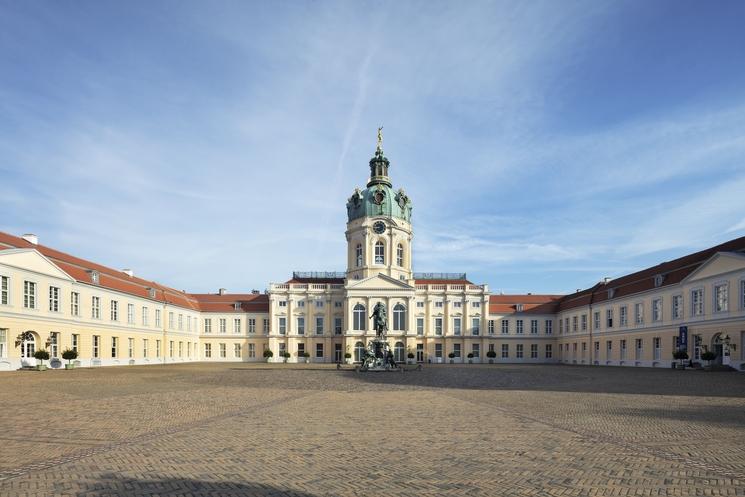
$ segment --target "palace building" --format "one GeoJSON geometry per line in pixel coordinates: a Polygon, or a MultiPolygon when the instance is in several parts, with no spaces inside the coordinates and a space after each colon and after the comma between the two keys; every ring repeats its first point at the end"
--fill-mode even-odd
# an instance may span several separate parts
{"type": "Polygon", "coordinates": [[[347,256],[345,272],[294,273],[287,282],[271,284],[266,292],[190,294],[135,276],[132,271],[112,269],[41,245],[35,235],[14,236],[0,231],[0,371],[35,365],[34,352],[42,347],[51,353],[51,367],[62,367],[61,351],[74,348],[81,366],[152,364],[192,361],[264,361],[264,350],[271,350],[276,363],[288,352],[290,361],[342,362],[348,353],[355,362],[374,335],[369,318],[376,303],[384,303],[388,313],[388,340],[397,362],[406,360],[410,353],[417,362],[548,363],[650,367],[670,367],[674,350],[687,349],[692,362],[700,362],[703,351],[716,352],[715,362],[745,370],[745,236],[617,279],[608,279],[570,295],[491,295],[487,285],[472,283],[464,273],[414,273],[412,262],[412,201],[401,188],[395,189],[388,173],[390,165],[378,140],[365,190],[355,189],[347,201],[347,256]]]}

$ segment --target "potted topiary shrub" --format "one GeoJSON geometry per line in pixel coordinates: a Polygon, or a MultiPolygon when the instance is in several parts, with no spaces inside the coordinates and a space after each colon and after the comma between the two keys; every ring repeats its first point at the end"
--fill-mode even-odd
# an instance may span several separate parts
{"type": "Polygon", "coordinates": [[[415,360],[415,354],[411,351],[410,350],[407,354],[408,362],[409,364],[413,364],[415,363],[414,358],[415,360]]]}
{"type": "Polygon", "coordinates": [[[303,352],[302,356],[305,360],[305,362],[306,364],[310,363],[310,354],[307,352],[303,352]]]}
{"type": "Polygon", "coordinates": [[[76,351],[71,349],[65,349],[62,354],[62,358],[68,361],[65,365],[65,369],[73,369],[74,365],[69,361],[71,361],[76,359],[78,355],[76,351]]]}
{"type": "Polygon", "coordinates": [[[47,350],[40,349],[34,352],[34,358],[41,362],[36,366],[37,370],[42,371],[47,370],[46,365],[44,365],[44,361],[49,359],[50,356],[47,350]]]}
{"type": "Polygon", "coordinates": [[[710,351],[706,351],[701,354],[701,359],[707,362],[706,363],[705,369],[707,370],[711,370],[711,361],[715,360],[717,356],[718,355],[714,352],[710,351]]]}
{"type": "Polygon", "coordinates": [[[673,353],[673,358],[679,361],[678,368],[681,369],[685,369],[685,366],[682,361],[688,359],[688,353],[684,350],[678,350],[673,353]]]}
{"type": "Polygon", "coordinates": [[[496,356],[496,352],[493,350],[489,350],[486,355],[489,359],[489,363],[492,364],[494,363],[494,359],[496,356]]]}
{"type": "Polygon", "coordinates": [[[468,353],[467,356],[469,365],[473,363],[474,354],[472,353],[468,353]]]}
{"type": "Polygon", "coordinates": [[[282,354],[284,361],[284,363],[287,363],[288,359],[292,356],[291,355],[289,352],[285,352],[282,354]]]}
{"type": "Polygon", "coordinates": [[[263,353],[263,357],[265,358],[267,362],[271,362],[270,361],[274,354],[273,353],[270,349],[265,349],[263,353]]]}
{"type": "Polygon", "coordinates": [[[456,356],[457,355],[453,352],[452,352],[448,354],[449,359],[449,363],[452,364],[454,363],[454,359],[456,356]]]}
{"type": "Polygon", "coordinates": [[[345,352],[344,356],[346,364],[352,364],[352,354],[348,352],[345,352]]]}

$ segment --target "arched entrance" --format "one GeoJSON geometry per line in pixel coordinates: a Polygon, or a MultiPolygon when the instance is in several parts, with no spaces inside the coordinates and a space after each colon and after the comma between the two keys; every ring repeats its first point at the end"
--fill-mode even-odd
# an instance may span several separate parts
{"type": "Polygon", "coordinates": [[[36,366],[37,362],[34,356],[37,345],[37,334],[31,331],[22,332],[20,339],[21,355],[21,366],[36,366]]]}
{"type": "Polygon", "coordinates": [[[404,345],[401,341],[395,343],[394,350],[394,361],[398,363],[401,363],[405,361],[404,345]]]}

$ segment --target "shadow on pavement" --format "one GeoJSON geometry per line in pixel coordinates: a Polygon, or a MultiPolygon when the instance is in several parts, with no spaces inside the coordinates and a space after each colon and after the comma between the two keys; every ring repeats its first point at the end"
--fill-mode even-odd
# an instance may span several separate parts
{"type": "Polygon", "coordinates": [[[236,497],[314,497],[314,495],[304,492],[251,482],[223,481],[209,481],[186,478],[168,477],[153,479],[145,479],[129,478],[116,474],[104,474],[97,480],[76,483],[85,485],[87,489],[77,491],[76,497],[236,497]]]}

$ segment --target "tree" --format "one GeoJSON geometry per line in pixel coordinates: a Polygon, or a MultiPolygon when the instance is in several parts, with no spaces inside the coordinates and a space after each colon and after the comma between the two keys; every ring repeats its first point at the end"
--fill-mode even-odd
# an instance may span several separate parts
{"type": "Polygon", "coordinates": [[[34,358],[41,361],[41,365],[43,366],[43,364],[44,360],[48,360],[50,357],[49,352],[43,349],[40,349],[34,352],[34,358]]]}
{"type": "Polygon", "coordinates": [[[268,359],[269,358],[273,357],[274,354],[273,353],[270,349],[265,349],[263,353],[263,357],[268,359]]]}
{"type": "Polygon", "coordinates": [[[684,350],[678,350],[673,353],[673,358],[680,361],[680,365],[682,366],[682,361],[689,358],[688,353],[684,350]]]}
{"type": "Polygon", "coordinates": [[[715,360],[717,356],[716,352],[710,351],[706,351],[701,354],[701,359],[707,362],[707,366],[709,366],[711,361],[715,360]]]}
{"type": "Polygon", "coordinates": [[[70,361],[75,359],[78,357],[78,353],[74,350],[70,349],[65,349],[62,354],[62,358],[68,361],[68,366],[70,365],[70,361]]]}

